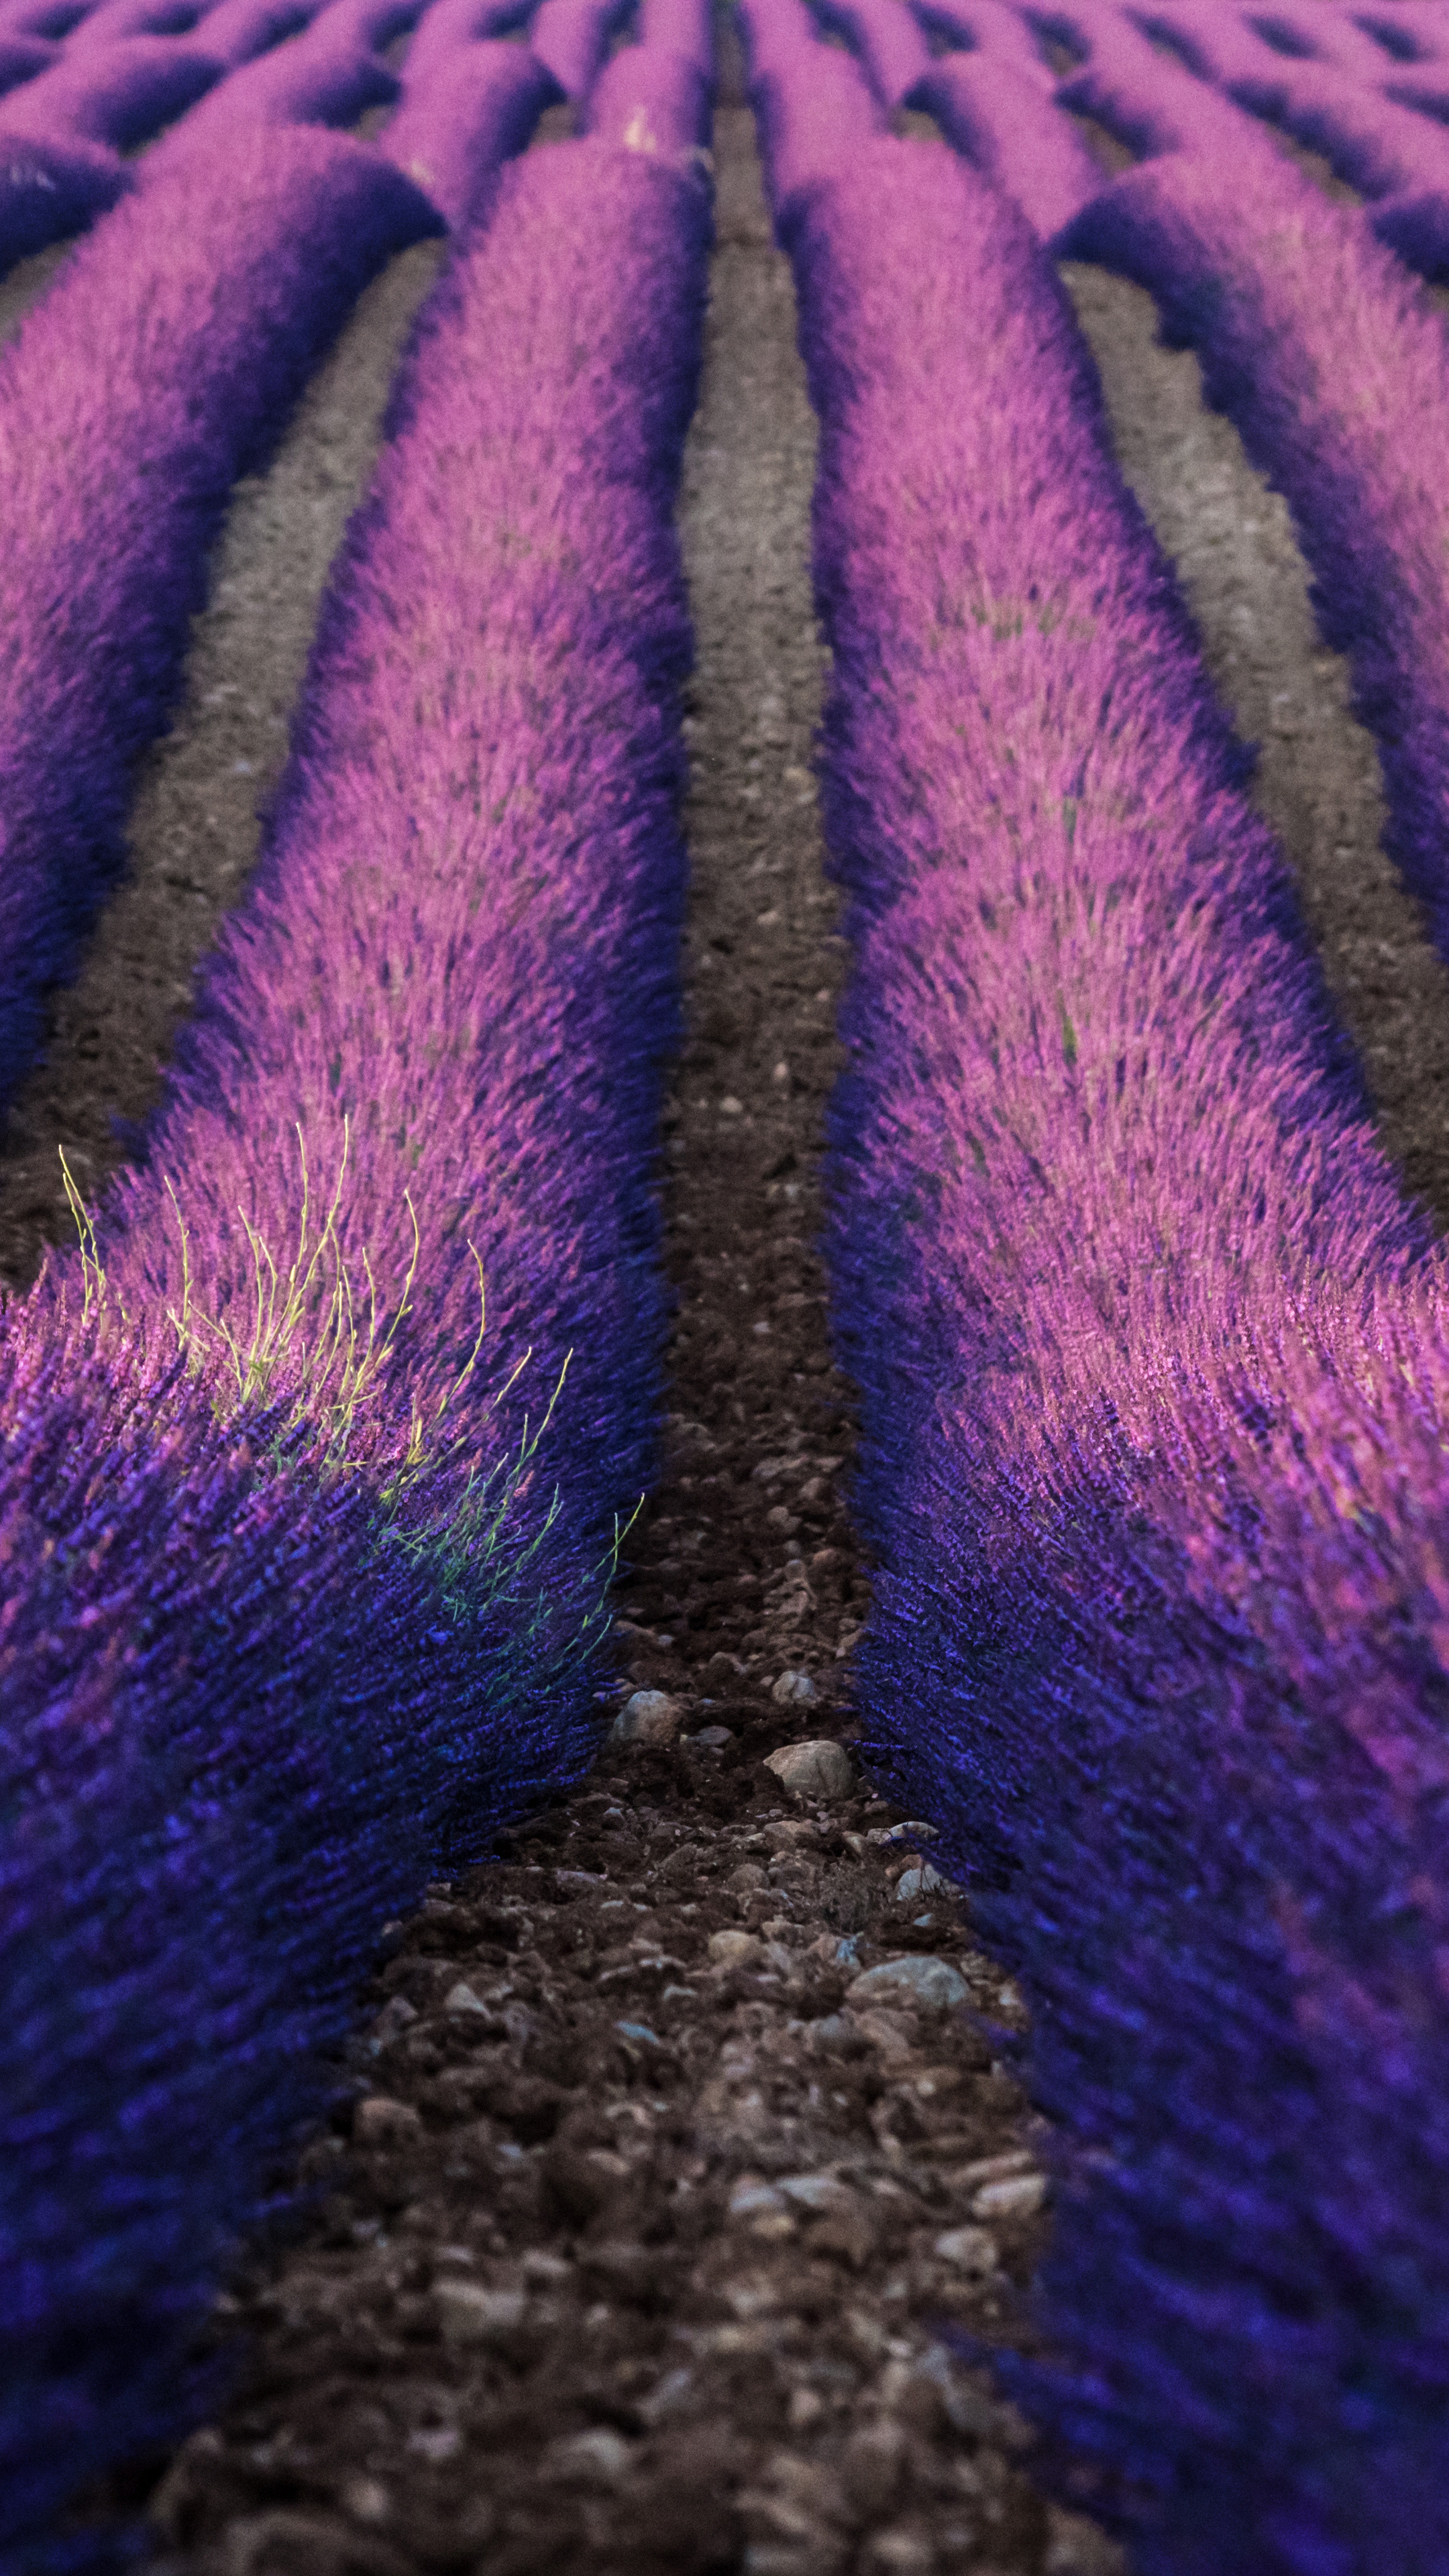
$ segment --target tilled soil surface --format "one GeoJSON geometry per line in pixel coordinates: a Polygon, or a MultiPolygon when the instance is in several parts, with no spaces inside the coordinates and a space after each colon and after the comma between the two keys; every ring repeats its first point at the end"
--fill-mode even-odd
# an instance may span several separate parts
{"type": "MultiPolygon", "coordinates": [[[[700,656],[691,698],[689,1037],[669,1105],[663,1197],[677,1308],[666,1460],[620,1600],[621,1734],[586,1789],[392,1930],[344,2109],[304,2159],[316,2212],[291,2249],[233,2286],[219,2324],[244,2355],[234,2403],[163,2468],[149,2505],[169,2576],[872,2576],[1105,2576],[1122,2562],[1100,2533],[1032,2493],[1028,2430],[948,2354],[955,2325],[989,2342],[1024,2332],[1018,2298],[1044,2243],[1043,2130],[1002,2062],[1022,2012],[930,1864],[930,1841],[849,1775],[849,1652],[869,1591],[845,1507],[852,1410],[829,1361],[816,1177],[844,957],[820,846],[810,759],[822,678],[806,573],[814,433],[796,353],[790,276],[771,245],[735,66],[717,124],[719,245],[704,397],[688,451],[682,521],[700,656]],[[782,1750],[807,1764],[794,1789],[765,1763],[782,1750]]],[[[202,622],[182,724],[143,785],[136,849],[185,948],[162,1004],[138,990],[145,1045],[56,1046],[45,1117],[113,1159],[109,1114],[142,1115],[193,963],[250,864],[250,799],[276,759],[317,581],[290,591],[280,657],[265,604],[293,526],[326,558],[318,489],[350,428],[334,527],[366,466],[386,378],[423,269],[410,254],[338,349],[363,390],[339,403],[320,380],[273,475],[238,502],[222,572],[257,609],[202,622]],[[145,807],[174,759],[176,800],[145,807]]],[[[1263,792],[1308,878],[1327,845],[1346,887],[1374,860],[1373,765],[1304,619],[1301,565],[1223,426],[1201,413],[1192,363],[1156,351],[1140,298],[1081,272],[1070,280],[1104,368],[1122,458],[1180,563],[1219,678],[1249,729],[1307,749],[1265,759],[1263,792]]],[[[1435,1203],[1443,1111],[1432,982],[1384,983],[1360,932],[1336,976],[1370,1060],[1381,1039],[1409,1068],[1379,1090],[1387,1134],[1435,1203]]],[[[57,1209],[26,1202],[38,1091],[0,1194],[9,1275],[27,1277],[57,1209]]],[[[137,973],[126,943],[101,949],[63,1010],[124,1016],[137,973]]]]}

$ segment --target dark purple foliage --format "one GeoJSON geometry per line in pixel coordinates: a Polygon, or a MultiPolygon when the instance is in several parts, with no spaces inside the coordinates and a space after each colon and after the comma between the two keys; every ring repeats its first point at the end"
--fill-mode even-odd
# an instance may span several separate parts
{"type": "Polygon", "coordinates": [[[0,93],[7,93],[34,78],[55,61],[55,49],[41,40],[20,36],[0,36],[0,93]]]}
{"type": "Polygon", "coordinates": [[[369,109],[395,102],[400,86],[366,38],[344,23],[337,7],[324,11],[302,34],[244,64],[153,151],[152,163],[159,168],[169,156],[230,152],[233,140],[246,129],[311,124],[340,128],[353,124],[369,109]]]}
{"type": "Polygon", "coordinates": [[[1030,22],[1005,0],[911,0],[912,12],[920,25],[940,42],[1012,64],[1019,70],[1051,83],[1039,40],[1030,22]]]}
{"type": "MultiPolygon", "coordinates": [[[[600,1727],[588,1662],[615,1529],[649,1476],[665,1310],[650,1189],[662,1059],[674,1039],[682,876],[678,687],[690,646],[671,505],[698,366],[709,216],[703,190],[641,154],[580,142],[512,168],[481,243],[446,276],[414,339],[375,484],[334,576],[263,869],[224,940],[146,1169],[124,1184],[92,1243],[104,1266],[59,1259],[0,1337],[0,1561],[14,1569],[0,1626],[7,2013],[0,2035],[0,2250],[12,2336],[3,2349],[4,2576],[115,2563],[119,2538],[57,2540],[53,2517],[79,2481],[174,2428],[187,2403],[186,2347],[240,2232],[279,2189],[298,2130],[336,2087],[327,2062],[379,1927],[433,1869],[479,1855],[505,1819],[585,1767],[600,1727]],[[255,1277],[239,1209],[285,1262],[299,1223],[300,1126],[320,1212],[351,1137],[334,1243],[360,1293],[368,1265],[395,1330],[367,1397],[339,1420],[337,1378],[313,1370],[321,1289],[248,1401],[231,1378],[218,1326],[248,1345],[255,1277]],[[550,1436],[521,1460],[571,1350],[550,1436]],[[487,1331],[475,1370],[479,1271],[487,1275],[487,1331]]],[[[306,137],[345,184],[350,147],[306,137]]]]}
{"type": "Polygon", "coordinates": [[[439,226],[431,206],[399,173],[355,143],[313,132],[237,131],[224,164],[180,147],[85,245],[0,358],[0,555],[6,566],[6,621],[0,640],[0,770],[6,831],[0,891],[0,1099],[25,1071],[41,1028],[44,988],[71,970],[81,936],[120,864],[132,761],[164,723],[205,579],[206,559],[235,477],[261,461],[313,365],[368,279],[396,250],[439,226]]]}
{"type": "Polygon", "coordinates": [[[119,41],[139,37],[164,37],[190,33],[203,11],[193,0],[100,0],[100,5],[89,9],[66,42],[66,60],[76,63],[119,41]]]}
{"type": "Polygon", "coordinates": [[[291,1466],[263,1473],[245,1435],[223,1432],[176,1357],[63,1328],[51,1317],[13,1320],[0,1347],[0,1562],[5,1600],[0,1731],[0,2270],[7,2324],[0,2350],[0,2565],[8,2576],[114,2564],[125,2543],[108,2529],[61,2539],[55,2517],[89,2479],[171,2433],[192,2392],[187,2353],[243,2228],[263,2214],[302,2122],[317,2117],[338,2079],[326,2056],[343,2039],[381,1920],[414,1900],[465,1800],[469,1824],[518,1802],[556,1752],[535,1709],[511,1764],[455,1735],[441,1713],[511,1681],[505,1640],[454,1630],[426,1572],[379,1552],[365,1497],[291,1466]]]}
{"type": "Polygon", "coordinates": [[[0,276],[20,260],[56,241],[86,229],[98,215],[116,203],[128,184],[125,166],[114,152],[78,141],[64,143],[6,138],[0,164],[0,276]]]}
{"type": "Polygon", "coordinates": [[[1029,2082],[1060,2130],[1059,2219],[1037,2298],[1049,2358],[996,2360],[1043,2427],[1061,2491],[1129,2531],[1151,2576],[1441,2576],[1449,2561],[1449,2026],[1443,1836],[1449,1788],[1449,1374],[1441,1268],[1370,1136],[1357,1079],[1304,948],[1277,851],[1240,796],[1241,758],[1209,693],[1170,577],[1110,461],[1096,385],[1059,290],[1014,214],[944,156],[851,138],[839,176],[807,197],[794,239],[804,346],[823,437],[815,519],[818,596],[834,658],[823,757],[827,836],[854,898],[857,967],[844,1026],[851,1064],[835,1104],[832,1252],[843,1354],[864,1394],[861,1508],[882,1567],[858,1680],[878,1764],[909,1812],[933,1817],[992,1943],[1026,1980],[1034,2010],[1029,2082]]]}

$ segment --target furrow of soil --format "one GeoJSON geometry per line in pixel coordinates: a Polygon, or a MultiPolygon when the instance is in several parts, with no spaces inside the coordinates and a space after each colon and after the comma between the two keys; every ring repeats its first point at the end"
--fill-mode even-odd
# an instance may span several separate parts
{"type": "Polygon", "coordinates": [[[1359,1050],[1384,1147],[1441,1226],[1449,1223],[1449,971],[1428,938],[1422,914],[1380,846],[1384,809],[1375,742],[1351,714],[1348,664],[1318,639],[1309,598],[1310,579],[1283,499],[1249,463],[1235,428],[1204,403],[1197,357],[1159,344],[1153,300],[1143,289],[1091,267],[1067,263],[1061,271],[1100,372],[1119,463],[1177,571],[1200,634],[1207,666],[1240,734],[1260,747],[1253,797],[1283,842],[1332,997],[1359,1050]]]}
{"type": "Polygon", "coordinates": [[[621,1727],[585,1792],[520,1832],[494,1862],[434,1891],[381,1974],[348,2105],[305,2162],[324,2199],[306,2239],[237,2289],[224,2329],[251,2349],[235,2404],[185,2446],[151,2497],[170,2568],[191,2576],[409,2576],[428,2569],[538,2576],[1102,2576],[1118,2559],[1090,2525],[1045,2509],[1022,2472],[1031,2437],[982,2376],[954,2372],[945,2338],[956,2323],[991,2339],[1009,2331],[1043,2231],[1039,2127],[997,2052],[1021,2010],[929,1862],[929,1834],[900,1823],[851,1773],[846,1671],[868,1588],[841,1494],[851,1455],[850,1400],[829,1362],[816,1178],[843,955],[822,857],[810,763],[822,681],[807,571],[815,435],[796,352],[790,273],[771,245],[737,67],[718,117],[719,240],[703,399],[688,451],[681,521],[699,643],[690,703],[692,896],[686,943],[688,1034],[667,1114],[663,1207],[677,1310],[666,1460],[620,1597],[621,1727]],[[764,1763],[782,1751],[802,1765],[793,1788],[764,1763]]]}
{"type": "Polygon", "coordinates": [[[73,1236],[62,1184],[61,1150],[88,1200],[119,1162],[156,1101],[176,1030],[192,1006],[195,973],[255,864],[261,807],[276,783],[329,564],[372,470],[386,397],[408,326],[439,265],[440,247],[429,241],[406,251],[374,280],[310,385],[267,471],[238,483],[212,567],[207,605],[195,620],[184,689],[171,732],[140,763],[129,829],[131,869],[95,927],[75,982],[55,993],[48,1046],[12,1106],[0,1146],[0,1281],[22,1288],[34,1277],[46,1244],[73,1236]]]}

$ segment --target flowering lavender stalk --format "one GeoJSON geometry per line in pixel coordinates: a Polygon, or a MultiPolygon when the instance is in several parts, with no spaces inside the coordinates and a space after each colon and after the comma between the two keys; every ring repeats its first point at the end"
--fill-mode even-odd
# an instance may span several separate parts
{"type": "Polygon", "coordinates": [[[827,838],[851,891],[858,960],[844,1024],[851,1062],[834,1108],[832,1256],[843,1355],[863,1390],[862,1512],[881,1565],[858,1681],[878,1764],[912,1812],[930,1817],[987,1933],[1030,1990],[1031,2084],[1059,2127],[1059,2221],[1038,2289],[1048,2359],[995,2358],[1046,2429],[1063,2491],[1135,2536],[1141,2569],[1170,2576],[1421,2576],[1449,2554],[1442,2448],[1449,2414],[1449,2007],[1443,1843],[1449,1691],[1449,1356],[1442,1268],[1370,1137],[1357,1077],[1305,949],[1276,848],[1239,793],[1240,759],[1207,687],[1172,581],[1110,459],[1095,379],[1051,274],[1010,209],[938,152],[857,140],[801,207],[793,248],[821,450],[815,524],[817,591],[834,659],[823,759],[827,838]]]}
{"type": "Polygon", "coordinates": [[[586,1663],[618,1528],[648,1476],[665,1310],[650,1189],[662,1057],[674,1038],[682,877],[678,684],[690,647],[671,506],[699,359],[708,217],[704,190],[651,157],[590,141],[517,163],[502,181],[488,231],[443,281],[413,341],[374,486],[333,578],[262,872],[224,940],[149,1160],[0,1336],[0,1561],[13,1568],[0,1653],[0,1922],[12,2006],[0,2031],[0,2249],[8,2323],[0,2392],[6,2576],[108,2562],[99,2538],[65,2558],[53,2522],[65,2491],[176,2422],[186,2341],[275,2164],[330,2091],[318,2045],[340,2035],[370,1938],[431,1869],[478,1855],[506,1817],[582,1771],[601,1723],[586,1663]]]}

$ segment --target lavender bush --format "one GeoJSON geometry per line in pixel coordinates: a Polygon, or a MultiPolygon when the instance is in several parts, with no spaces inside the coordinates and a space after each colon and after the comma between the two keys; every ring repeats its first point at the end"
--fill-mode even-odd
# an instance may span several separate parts
{"type": "Polygon", "coordinates": [[[1060,2127],[1059,2222],[1038,2291],[1045,2359],[996,2358],[1047,2434],[1044,2474],[1130,2535],[1145,2572],[1429,2576],[1449,2550],[1441,2461],[1449,2408],[1443,1714],[1448,1696],[1443,1270],[1370,1137],[1356,1072],[1307,957],[1277,851],[1240,796],[1241,759],[1209,694],[1172,581],[1110,461],[1096,385],[1058,289],[1014,214],[941,154],[858,140],[804,202],[794,240],[804,343],[823,438],[815,520],[818,594],[834,658],[823,755],[827,836],[853,896],[858,961],[845,1025],[851,1064],[834,1109],[833,1261],[843,1355],[864,1390],[862,1510],[882,1565],[858,1679],[878,1765],[909,1812],[933,1817],[985,1930],[1031,1993],[1033,2091],[1060,2127]]]}
{"type": "MultiPolygon", "coordinates": [[[[299,2128],[336,2090],[327,2062],[382,1918],[416,1896],[424,1873],[479,1855],[503,1821],[585,1767],[601,1726],[588,1660],[618,1529],[649,1474],[664,1307],[650,1189],[662,1055],[673,1039],[682,870],[677,689],[690,644],[670,508],[698,364],[708,212],[700,186],[645,155],[589,141],[516,165],[500,184],[489,229],[438,289],[407,359],[375,485],[334,574],[263,869],[218,955],[150,1154],[0,1336],[0,1558],[15,1570],[0,1645],[0,1802],[8,2010],[0,2038],[0,2259],[10,2320],[0,2386],[6,2576],[113,2565],[124,2540],[56,2522],[76,2484],[185,2418],[189,2346],[234,2238],[280,2189],[299,2128]]],[[[352,148],[309,137],[345,184],[352,148]]]]}
{"type": "Polygon", "coordinates": [[[1232,417],[1252,458],[1286,496],[1315,577],[1313,603],[1324,640],[1350,656],[1356,709],[1377,736],[1389,810],[1385,844],[1427,910],[1437,944],[1449,948],[1449,605],[1441,568],[1449,527],[1449,364],[1441,323],[1413,283],[1352,212],[1330,203],[1290,169],[1239,155],[1232,191],[1221,189],[1214,156],[1174,153],[1123,176],[1074,219],[1058,246],[1131,274],[1155,293],[1169,339],[1199,350],[1208,398],[1232,417]]]}
{"type": "Polygon", "coordinates": [[[192,614],[203,598],[206,560],[234,479],[262,461],[316,360],[368,278],[398,249],[441,226],[432,205],[396,171],[355,142],[312,132],[242,129],[219,170],[207,153],[180,150],[88,240],[0,358],[0,554],[6,563],[6,623],[0,647],[0,763],[6,834],[0,889],[0,1099],[25,1072],[42,1026],[44,989],[71,970],[83,932],[120,865],[132,761],[161,727],[178,681],[192,614]]]}
{"type": "MultiPolygon", "coordinates": [[[[1208,399],[1231,416],[1254,460],[1286,497],[1315,577],[1313,602],[1324,641],[1350,655],[1357,711],[1378,739],[1389,809],[1385,844],[1425,907],[1438,945],[1449,946],[1449,600],[1440,569],[1448,536],[1449,451],[1440,452],[1449,406],[1449,364],[1439,317],[1355,211],[1329,202],[1278,153],[1258,123],[1152,47],[1124,18],[1071,0],[1051,22],[1092,45],[1090,62],[1057,91],[1060,102],[1098,118],[1147,160],[1095,194],[1053,239],[1057,253],[1099,261],[1137,279],[1155,294],[1169,341],[1198,349],[1208,399]]],[[[989,173],[1030,211],[1040,180],[1036,133],[999,131],[989,173]]]]}

